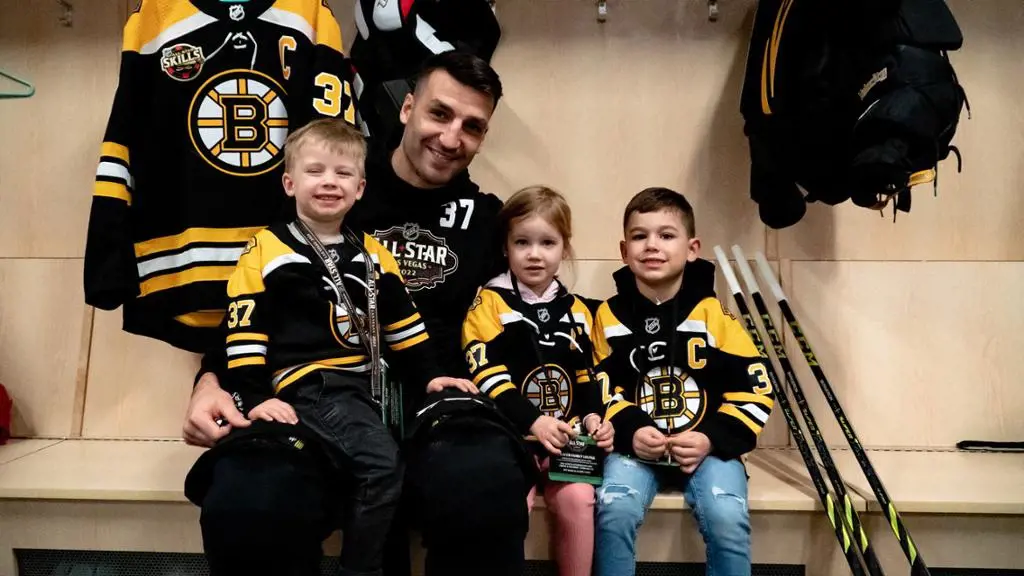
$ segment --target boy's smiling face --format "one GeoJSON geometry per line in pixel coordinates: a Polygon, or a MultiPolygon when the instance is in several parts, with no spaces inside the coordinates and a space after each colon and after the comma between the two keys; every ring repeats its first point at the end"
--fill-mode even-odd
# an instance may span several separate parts
{"type": "Polygon", "coordinates": [[[286,194],[295,198],[297,213],[305,220],[326,223],[339,222],[362,195],[365,183],[362,164],[358,158],[335,150],[321,142],[311,141],[303,144],[297,156],[295,165],[282,177],[286,194]]]}
{"type": "Polygon", "coordinates": [[[672,282],[680,276],[686,263],[697,259],[700,245],[699,239],[689,237],[681,214],[678,210],[667,208],[655,211],[643,213],[635,212],[629,216],[625,229],[625,238],[620,244],[620,250],[623,262],[627,265],[639,281],[650,286],[657,286],[672,282]]]}

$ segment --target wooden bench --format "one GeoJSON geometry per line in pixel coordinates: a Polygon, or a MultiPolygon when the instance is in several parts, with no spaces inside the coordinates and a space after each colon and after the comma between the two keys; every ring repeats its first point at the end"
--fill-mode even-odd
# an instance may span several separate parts
{"type": "MultiPolygon", "coordinates": [[[[901,449],[868,449],[868,456],[929,567],[1024,570],[1024,454],[967,452],[952,449],[901,449]]],[[[899,567],[902,575],[906,561],[885,515],[852,452],[847,449],[832,449],[833,456],[847,484],[867,502],[867,513],[862,516],[867,531],[883,565],[888,569],[899,567]]],[[[796,449],[770,449],[776,461],[788,461],[788,467],[804,468],[796,449]]]]}
{"type": "MultiPolygon", "coordinates": [[[[186,500],[182,492],[183,477],[201,451],[174,440],[16,440],[0,449],[0,576],[14,575],[14,548],[183,552],[202,552],[198,521],[198,509],[186,500]]],[[[809,574],[842,574],[843,561],[804,470],[791,466],[786,453],[763,449],[751,455],[748,462],[755,563],[805,564],[809,574]]],[[[703,562],[703,546],[695,525],[680,494],[659,494],[640,534],[639,553],[641,560],[656,562],[703,562]]],[[[532,516],[527,548],[529,558],[549,559],[549,526],[541,504],[532,516]]],[[[337,552],[338,544],[336,536],[325,545],[328,553],[337,552]]],[[[857,509],[865,510],[865,501],[857,499],[857,509]]],[[[423,553],[416,545],[415,557],[423,553]]]]}

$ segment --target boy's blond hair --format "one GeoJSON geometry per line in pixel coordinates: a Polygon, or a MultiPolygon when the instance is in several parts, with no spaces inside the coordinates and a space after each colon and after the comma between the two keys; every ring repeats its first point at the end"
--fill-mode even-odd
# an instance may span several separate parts
{"type": "Polygon", "coordinates": [[[331,151],[338,154],[352,157],[356,159],[359,166],[363,169],[367,153],[367,146],[363,134],[349,124],[342,120],[329,118],[323,118],[311,122],[291,133],[285,141],[284,154],[285,171],[290,173],[303,146],[314,142],[323,144],[331,151]]]}

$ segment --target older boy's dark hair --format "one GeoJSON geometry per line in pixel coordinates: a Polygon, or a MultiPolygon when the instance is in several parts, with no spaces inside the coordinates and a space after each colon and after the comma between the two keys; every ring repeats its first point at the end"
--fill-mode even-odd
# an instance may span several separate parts
{"type": "Polygon", "coordinates": [[[661,187],[649,187],[638,193],[630,200],[625,209],[623,219],[623,229],[627,227],[630,216],[636,213],[648,213],[666,209],[679,212],[689,238],[695,237],[695,221],[693,208],[683,195],[670,189],[661,187]]]}
{"type": "Polygon", "coordinates": [[[420,86],[435,70],[443,70],[453,77],[458,82],[491,97],[493,104],[492,110],[496,107],[502,95],[502,85],[498,74],[485,60],[471,53],[462,51],[447,51],[432,56],[425,61],[414,80],[416,87],[420,86]]]}

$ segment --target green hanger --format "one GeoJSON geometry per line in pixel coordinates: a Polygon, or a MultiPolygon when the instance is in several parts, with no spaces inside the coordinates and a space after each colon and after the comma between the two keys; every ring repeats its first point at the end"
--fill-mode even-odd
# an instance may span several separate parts
{"type": "Polygon", "coordinates": [[[11,92],[0,92],[0,99],[27,98],[35,94],[35,89],[34,85],[27,81],[10,74],[0,69],[0,78],[6,78],[24,87],[24,90],[11,92]]]}

